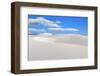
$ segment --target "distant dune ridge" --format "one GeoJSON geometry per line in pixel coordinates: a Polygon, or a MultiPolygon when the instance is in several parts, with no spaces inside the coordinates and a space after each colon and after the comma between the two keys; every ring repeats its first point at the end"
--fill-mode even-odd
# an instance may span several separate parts
{"type": "Polygon", "coordinates": [[[87,46],[88,44],[88,40],[87,36],[77,35],[70,34],[60,37],[54,37],[56,38],[56,42],[66,43],[69,44],[67,43],[71,44],[75,44],[87,46]]]}
{"type": "Polygon", "coordinates": [[[33,36],[35,40],[43,41],[52,42],[61,43],[74,44],[78,45],[76,44],[81,45],[87,46],[88,44],[88,40],[87,36],[85,36],[77,34],[69,34],[61,36],[54,36],[53,34],[53,36],[50,34],[47,35],[46,32],[45,34],[39,35],[34,37],[33,35],[32,38],[33,36]]]}
{"type": "Polygon", "coordinates": [[[29,58],[27,59],[32,60],[46,60],[61,59],[74,59],[87,58],[88,56],[88,40],[87,36],[85,36],[77,34],[69,34],[61,36],[54,36],[53,34],[53,36],[50,34],[49,33],[47,37],[47,34],[43,34],[45,35],[32,36],[34,35],[29,35],[29,58]]]}

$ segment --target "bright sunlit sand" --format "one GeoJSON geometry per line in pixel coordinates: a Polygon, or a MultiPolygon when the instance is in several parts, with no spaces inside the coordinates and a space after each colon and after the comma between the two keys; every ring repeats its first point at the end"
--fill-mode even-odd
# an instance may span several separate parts
{"type": "Polygon", "coordinates": [[[33,40],[44,42],[54,42],[56,40],[52,38],[40,37],[33,37],[33,40]]]}

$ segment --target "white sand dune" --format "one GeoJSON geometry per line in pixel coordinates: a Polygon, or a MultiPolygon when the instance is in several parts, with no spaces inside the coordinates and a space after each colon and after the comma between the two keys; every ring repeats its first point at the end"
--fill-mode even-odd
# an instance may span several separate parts
{"type": "Polygon", "coordinates": [[[57,40],[55,38],[51,38],[39,37],[29,36],[29,58],[27,59],[32,60],[47,60],[62,59],[74,59],[87,58],[88,56],[88,51],[87,46],[73,44],[65,43],[58,43],[58,40],[56,44],[55,40],[57,40]]]}
{"type": "Polygon", "coordinates": [[[81,35],[77,34],[68,34],[66,35],[57,37],[59,36],[56,36],[52,37],[57,40],[54,42],[65,43],[78,45],[77,44],[79,45],[88,46],[88,37],[86,36],[81,35]]]}

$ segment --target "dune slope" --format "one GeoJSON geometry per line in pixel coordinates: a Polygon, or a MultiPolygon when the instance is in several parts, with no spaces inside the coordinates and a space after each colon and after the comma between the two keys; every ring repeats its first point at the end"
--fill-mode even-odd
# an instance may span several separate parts
{"type": "Polygon", "coordinates": [[[44,41],[40,39],[40,40],[35,38],[31,36],[29,36],[29,54],[28,52],[29,56],[28,59],[31,60],[47,60],[62,59],[74,59],[87,58],[88,55],[87,51],[88,52],[87,46],[78,45],[72,44],[56,43],[52,42],[52,39],[50,43],[50,39],[48,42],[48,40],[44,41]]]}

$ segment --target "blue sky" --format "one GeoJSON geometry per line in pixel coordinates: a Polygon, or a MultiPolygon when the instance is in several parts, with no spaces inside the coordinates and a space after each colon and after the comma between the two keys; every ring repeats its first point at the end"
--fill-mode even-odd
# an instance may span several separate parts
{"type": "Polygon", "coordinates": [[[28,34],[37,35],[43,33],[54,34],[52,35],[59,34],[75,34],[88,35],[88,17],[83,17],[69,16],[59,16],[45,15],[28,15],[28,22],[29,20],[28,24],[28,28],[30,33],[28,34]]]}

